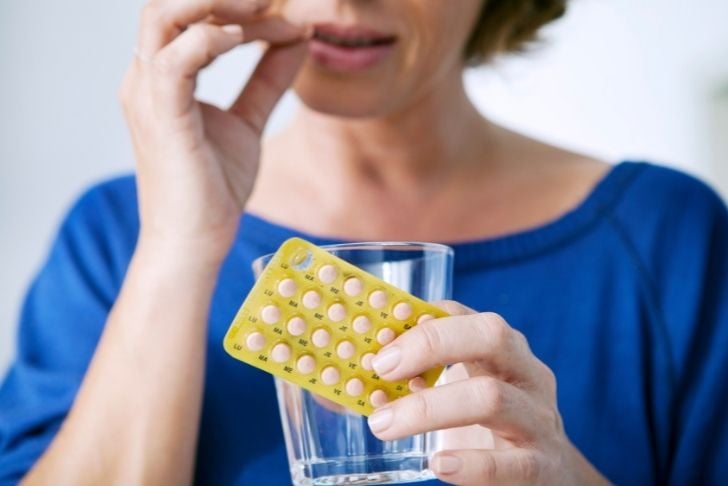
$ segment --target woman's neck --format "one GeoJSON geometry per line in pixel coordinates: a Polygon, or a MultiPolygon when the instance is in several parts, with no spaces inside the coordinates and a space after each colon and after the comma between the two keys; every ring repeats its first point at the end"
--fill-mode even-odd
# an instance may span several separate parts
{"type": "Polygon", "coordinates": [[[604,173],[604,164],[536,141],[509,131],[485,120],[467,98],[460,74],[440,83],[405,109],[384,118],[354,119],[323,115],[303,107],[285,131],[265,142],[260,175],[247,209],[268,219],[310,233],[356,239],[427,239],[452,241],[516,231],[555,217],[577,204],[604,173]]]}
{"type": "Polygon", "coordinates": [[[297,155],[286,159],[297,167],[305,166],[314,173],[326,174],[349,188],[365,188],[386,193],[390,191],[415,197],[428,194],[433,185],[441,185],[444,178],[473,164],[483,162],[483,155],[488,145],[488,125],[467,97],[460,74],[444,81],[404,109],[382,118],[352,119],[324,115],[302,107],[289,128],[283,135],[297,155]]]}

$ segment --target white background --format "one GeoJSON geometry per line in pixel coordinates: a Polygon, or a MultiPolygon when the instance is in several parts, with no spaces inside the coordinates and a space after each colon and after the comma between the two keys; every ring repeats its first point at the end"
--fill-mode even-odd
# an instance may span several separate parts
{"type": "MultiPolygon", "coordinates": [[[[547,43],[529,55],[468,73],[468,88],[480,108],[495,119],[539,137],[609,159],[642,158],[676,166],[707,179],[728,194],[728,30],[728,3],[724,0],[679,1],[675,0],[573,0],[569,15],[547,31],[547,43]]],[[[133,158],[116,98],[117,86],[131,55],[141,0],[100,2],[96,0],[37,1],[3,0],[0,4],[0,282],[0,374],[12,357],[16,322],[23,293],[43,260],[60,218],[79,191],[95,181],[133,168],[133,158]]],[[[255,48],[242,48],[204,73],[199,93],[208,100],[227,102],[245,78],[257,53],[255,48]]],[[[296,104],[290,95],[277,111],[271,130],[281,126],[296,104]]]]}

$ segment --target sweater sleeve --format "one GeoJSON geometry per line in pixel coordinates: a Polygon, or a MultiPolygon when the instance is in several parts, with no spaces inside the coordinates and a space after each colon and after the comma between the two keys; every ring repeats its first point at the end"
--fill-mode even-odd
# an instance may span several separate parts
{"type": "Polygon", "coordinates": [[[78,200],[63,222],[46,261],[30,287],[21,310],[16,355],[0,388],[0,484],[15,484],[30,468],[49,444],[68,412],[99,338],[108,314],[117,294],[123,266],[120,255],[128,254],[133,240],[124,242],[112,236],[126,229],[113,214],[123,208],[115,207],[109,184],[91,190],[78,200]]]}
{"type": "Polygon", "coordinates": [[[662,463],[665,468],[658,476],[670,484],[723,484],[728,476],[728,212],[724,203],[714,191],[701,181],[676,171],[650,165],[631,189],[632,195],[617,216],[632,241],[653,289],[663,331],[659,336],[666,341],[671,363],[672,376],[670,393],[660,396],[668,402],[655,405],[668,411],[659,426],[660,448],[664,454],[662,463]]]}
{"type": "MultiPolygon", "coordinates": [[[[690,317],[682,317],[679,303],[666,303],[666,319],[673,329],[677,329],[674,335],[682,340],[681,349],[676,354],[678,364],[675,400],[675,416],[670,480],[672,484],[722,484],[728,477],[728,213],[724,204],[713,193],[701,215],[696,215],[704,224],[703,254],[691,273],[702,275],[693,284],[697,303],[690,317]],[[682,319],[691,324],[686,330],[682,319]]],[[[674,294],[679,293],[680,275],[675,275],[674,294]]],[[[683,284],[691,285],[688,279],[683,284]]]]}

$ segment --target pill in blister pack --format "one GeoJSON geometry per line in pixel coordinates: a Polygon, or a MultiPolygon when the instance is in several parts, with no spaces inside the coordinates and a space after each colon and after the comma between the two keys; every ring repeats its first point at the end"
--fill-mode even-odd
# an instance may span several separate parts
{"type": "Polygon", "coordinates": [[[368,416],[377,407],[411,392],[434,385],[442,371],[442,367],[432,369],[415,378],[398,382],[388,382],[380,379],[372,369],[372,360],[379,349],[393,341],[399,334],[426,320],[446,316],[444,311],[381,280],[353,265],[302,239],[292,238],[281,246],[260,276],[237,314],[224,339],[224,348],[233,357],[298,385],[362,415],[368,416]]]}

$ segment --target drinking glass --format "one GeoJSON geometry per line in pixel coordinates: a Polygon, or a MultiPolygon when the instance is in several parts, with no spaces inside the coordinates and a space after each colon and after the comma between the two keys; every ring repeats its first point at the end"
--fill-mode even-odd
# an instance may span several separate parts
{"type": "MultiPolygon", "coordinates": [[[[294,485],[350,485],[405,483],[433,479],[434,475],[428,468],[429,458],[437,448],[438,437],[435,433],[421,434],[395,441],[381,441],[370,432],[366,417],[345,409],[282,379],[275,378],[276,389],[290,469],[294,485]]],[[[395,286],[426,301],[450,299],[452,290],[453,249],[443,245],[427,243],[393,242],[369,242],[323,246],[325,250],[395,286]]],[[[273,255],[266,255],[255,260],[252,266],[257,279],[273,255]]]]}

